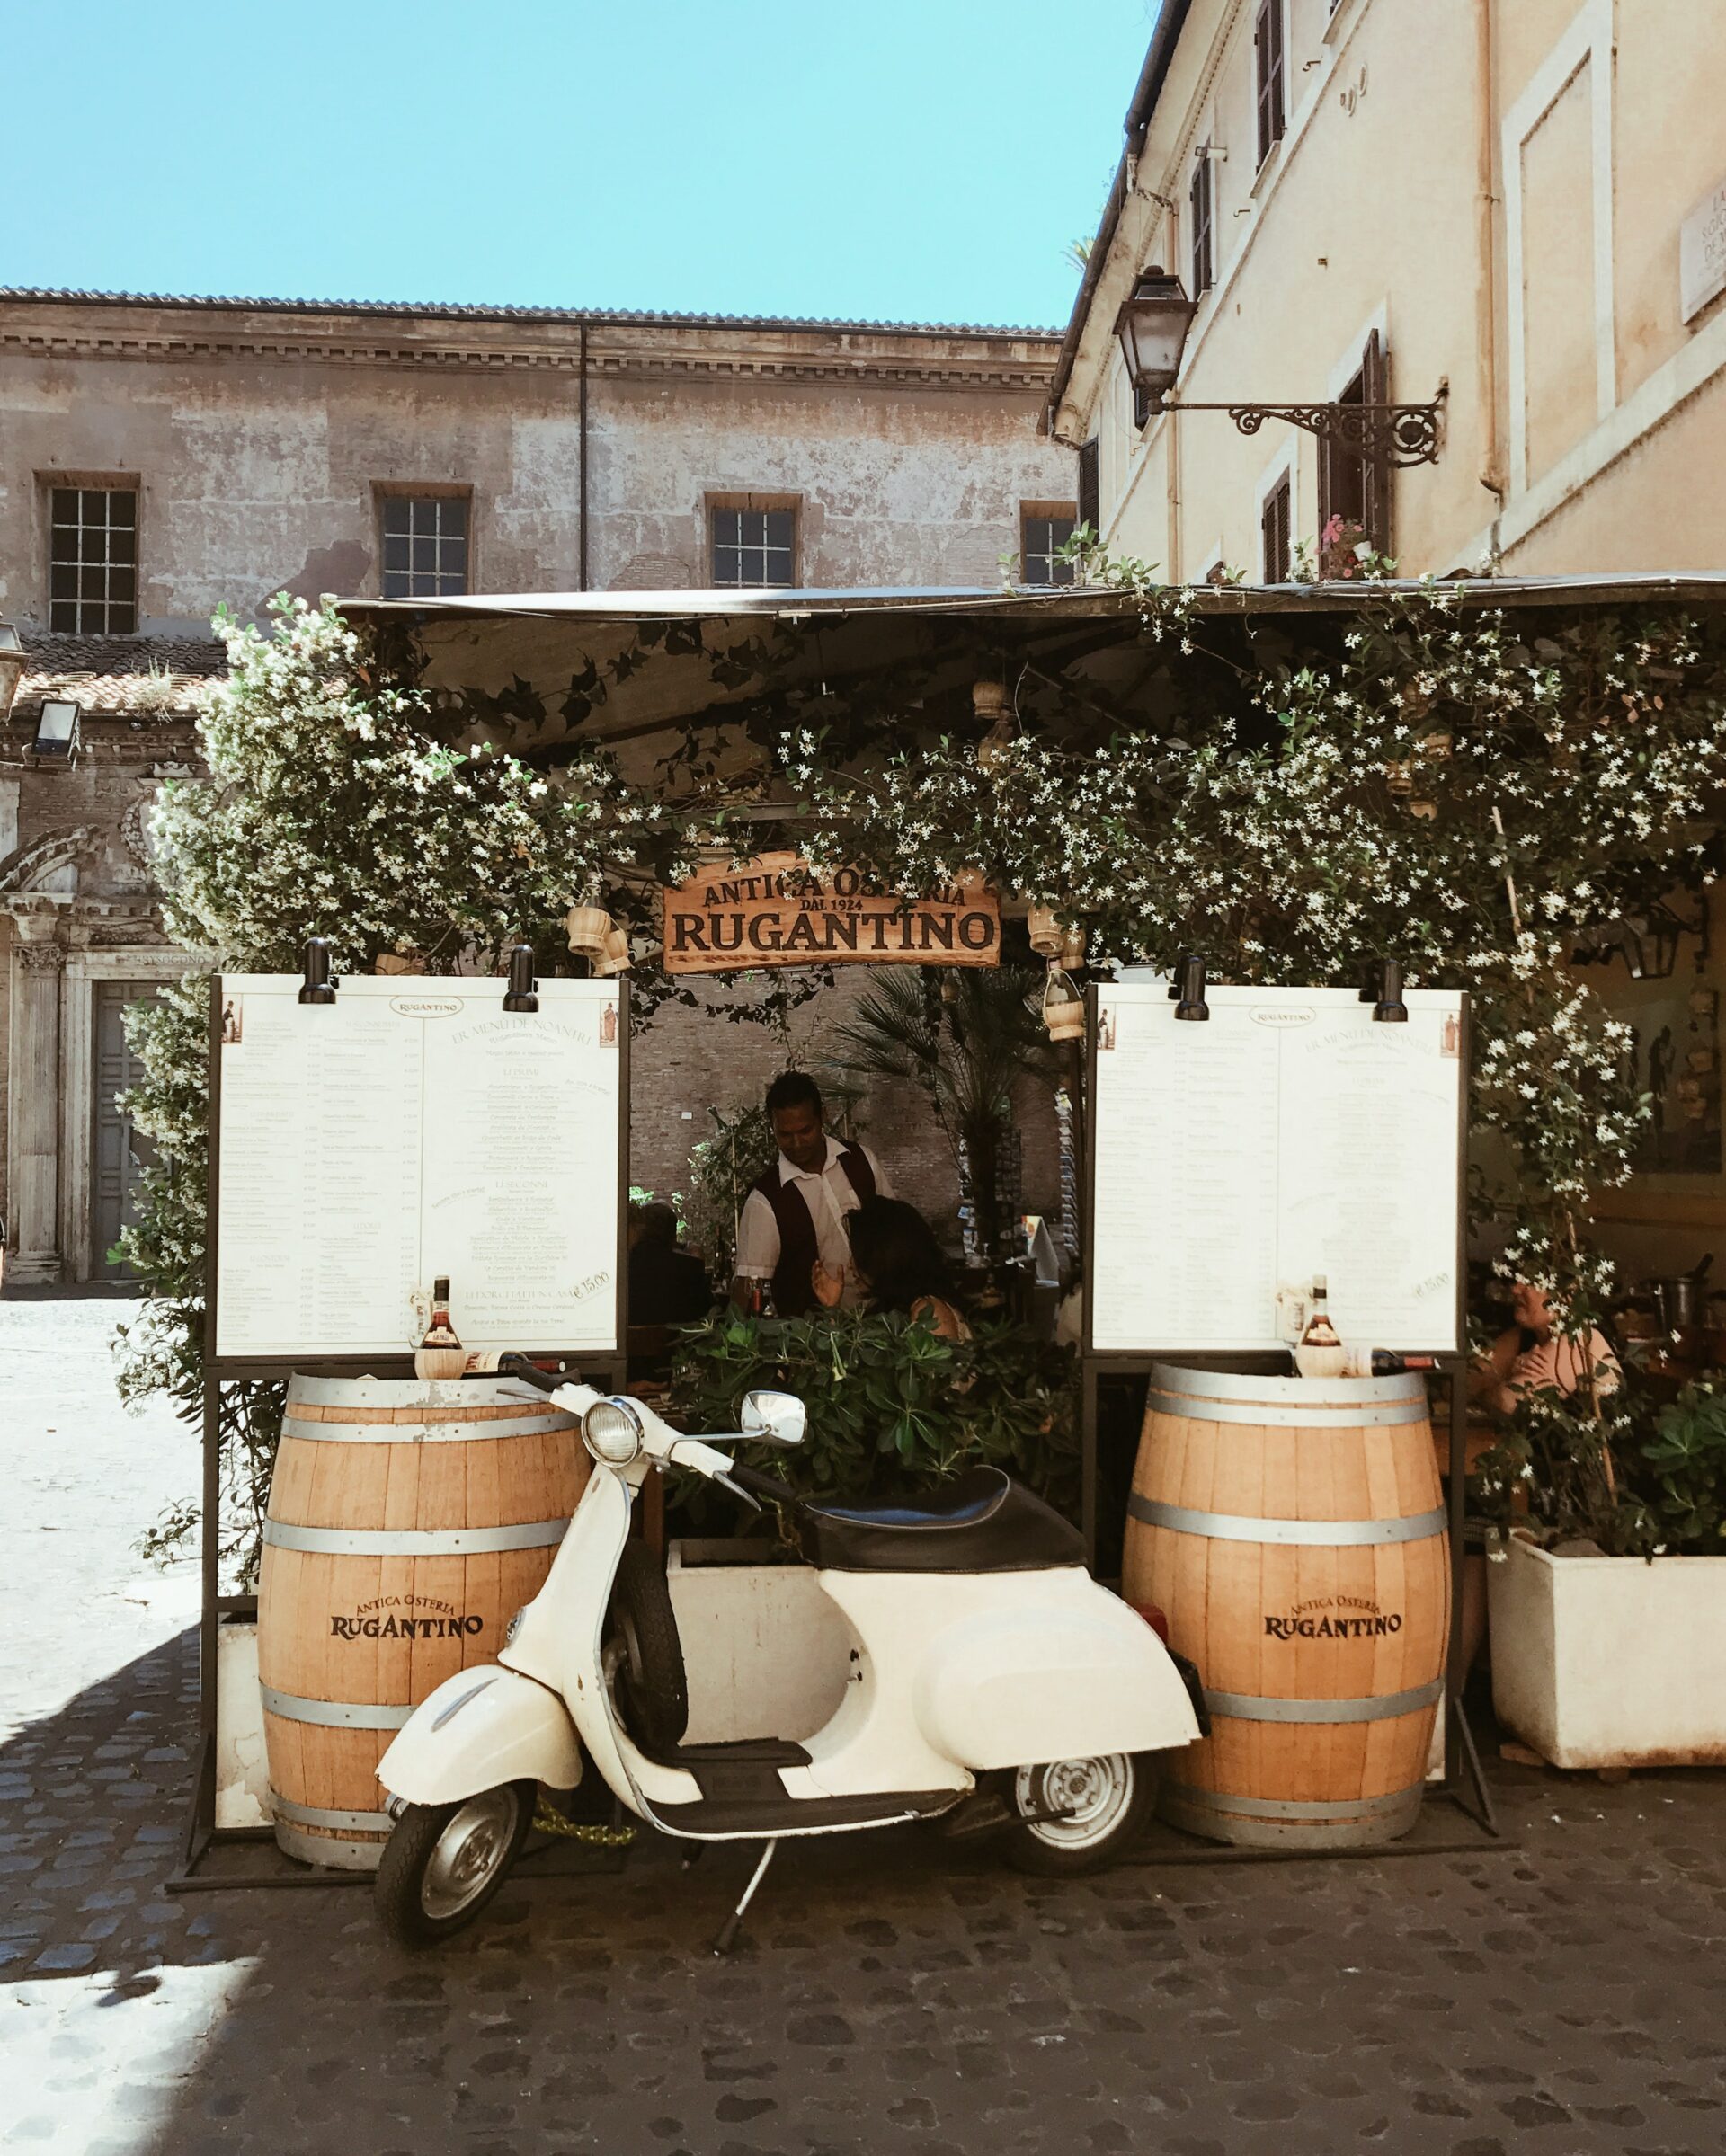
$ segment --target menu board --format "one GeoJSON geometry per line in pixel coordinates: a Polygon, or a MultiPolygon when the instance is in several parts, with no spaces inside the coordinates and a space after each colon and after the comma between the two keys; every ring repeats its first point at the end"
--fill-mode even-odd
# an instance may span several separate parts
{"type": "Polygon", "coordinates": [[[1462,1117],[1462,996],[1451,991],[1406,990],[1407,1024],[1377,1023],[1354,989],[1210,988],[1206,1023],[1179,1022],[1163,981],[1099,987],[1092,1060],[1094,1176],[1089,1284],[1090,1346],[1098,1353],[1264,1351],[1287,1345],[1294,1307],[1323,1275],[1333,1323],[1345,1344],[1408,1352],[1455,1353],[1458,1342],[1462,1117]]]}
{"type": "Polygon", "coordinates": [[[299,1004],[300,976],[232,974],[220,978],[212,1231],[216,1238],[214,1341],[218,1358],[338,1357],[408,1353],[424,1334],[433,1279],[450,1278],[452,1326],[468,1349],[614,1350],[618,1344],[623,1017],[618,984],[606,980],[542,980],[537,1013],[504,1012],[503,980],[396,976],[343,978],[333,1005],[299,1004]]]}

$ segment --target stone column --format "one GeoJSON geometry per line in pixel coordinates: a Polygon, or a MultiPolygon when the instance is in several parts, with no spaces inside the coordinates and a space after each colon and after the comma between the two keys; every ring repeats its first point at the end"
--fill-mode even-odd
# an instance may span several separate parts
{"type": "Polygon", "coordinates": [[[13,1286],[58,1282],[65,1273],[58,1231],[61,983],[67,952],[56,937],[57,921],[25,918],[14,921],[9,1057],[8,1122],[8,1243],[6,1280],[13,1286]]]}

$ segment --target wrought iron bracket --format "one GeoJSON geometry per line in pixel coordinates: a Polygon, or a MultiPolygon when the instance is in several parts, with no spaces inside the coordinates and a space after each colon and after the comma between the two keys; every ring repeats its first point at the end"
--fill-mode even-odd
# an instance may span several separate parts
{"type": "Polygon", "coordinates": [[[1206,403],[1165,398],[1162,409],[1171,412],[1225,411],[1242,435],[1255,435],[1268,420],[1278,420],[1303,429],[1344,453],[1366,458],[1385,457],[1393,468],[1437,462],[1441,446],[1441,417],[1448,394],[1448,384],[1442,384],[1434,400],[1424,404],[1313,404],[1206,403]]]}

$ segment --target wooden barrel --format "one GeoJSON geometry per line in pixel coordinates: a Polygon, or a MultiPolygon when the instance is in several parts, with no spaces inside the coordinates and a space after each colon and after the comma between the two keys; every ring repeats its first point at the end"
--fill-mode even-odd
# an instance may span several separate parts
{"type": "Polygon", "coordinates": [[[1126,1526],[1123,1591],[1128,1601],[1161,1607],[1172,1646],[1197,1664],[1212,1713],[1213,1735],[1169,1761],[1161,1805],[1167,1819],[1187,1830],[1240,1845],[1324,1848],[1380,1844],[1408,1832],[1418,1814],[1447,1646],[1450,1595],[1446,1525],[1422,1380],[1414,1373],[1372,1380],[1267,1378],[1154,1366],[1126,1526]]]}
{"type": "Polygon", "coordinates": [[[263,1532],[257,1640],[271,1790],[280,1846],[307,1862],[353,1869],[375,1869],[388,1830],[375,1769],[395,1732],[434,1686],[469,1664],[495,1657],[511,1615],[539,1589],[590,1471],[573,1419],[542,1402],[509,1399],[501,1382],[292,1378],[263,1532]]]}

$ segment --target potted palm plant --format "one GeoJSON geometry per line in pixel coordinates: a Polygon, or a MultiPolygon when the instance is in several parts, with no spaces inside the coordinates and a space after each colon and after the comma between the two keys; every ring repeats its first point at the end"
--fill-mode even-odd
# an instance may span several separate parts
{"type": "Polygon", "coordinates": [[[829,1058],[841,1075],[852,1079],[886,1077],[912,1082],[924,1092],[956,1162],[965,1162],[976,1209],[975,1225],[981,1254],[992,1258],[1002,1246],[996,1193],[997,1165],[1003,1136],[1012,1127],[1014,1087],[1027,1075],[1052,1082],[1056,1067],[1041,1022],[1042,982],[1029,969],[1004,964],[999,970],[974,968],[885,970],[830,1037],[829,1058]]]}

